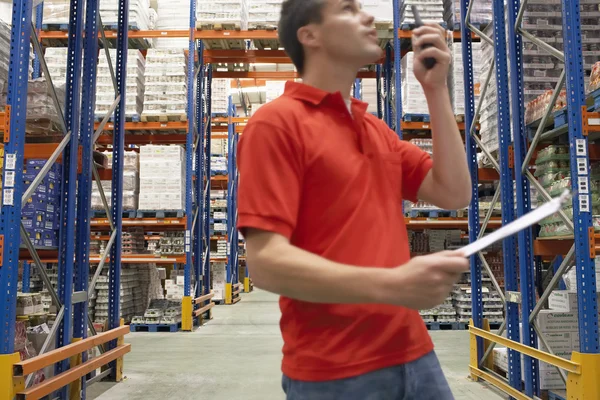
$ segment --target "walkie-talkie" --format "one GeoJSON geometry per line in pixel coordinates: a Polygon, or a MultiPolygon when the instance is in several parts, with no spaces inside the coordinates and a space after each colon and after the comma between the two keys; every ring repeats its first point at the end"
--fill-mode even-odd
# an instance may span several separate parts
{"type": "MultiPolygon", "coordinates": [[[[423,25],[423,23],[416,5],[412,4],[414,5],[411,5],[413,15],[415,20],[415,24],[417,28],[423,25]]],[[[435,67],[437,61],[434,57],[429,57],[424,60],[424,64],[427,69],[429,70],[435,67]]],[[[426,43],[421,46],[423,50],[433,46],[434,45],[430,43],[426,43]]]]}

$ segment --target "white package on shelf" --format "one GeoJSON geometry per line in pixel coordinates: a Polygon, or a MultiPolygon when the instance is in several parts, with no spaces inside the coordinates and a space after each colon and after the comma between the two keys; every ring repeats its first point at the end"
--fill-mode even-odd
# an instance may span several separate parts
{"type": "Polygon", "coordinates": [[[231,92],[231,88],[230,87],[231,83],[231,79],[212,79],[211,108],[211,112],[214,113],[224,114],[228,113],[228,98],[231,92]]]}
{"type": "Polygon", "coordinates": [[[208,26],[212,28],[215,24],[224,25],[226,28],[230,28],[226,25],[231,25],[235,28],[246,30],[248,26],[248,13],[247,0],[198,0],[197,10],[197,14],[196,18],[198,27],[208,26]]]}
{"type": "Polygon", "coordinates": [[[415,5],[418,7],[421,18],[424,22],[432,22],[442,24],[444,23],[444,5],[443,0],[405,0],[402,4],[400,12],[400,18],[401,24],[406,24],[413,25],[415,21],[411,6],[415,5]]]}
{"type": "Polygon", "coordinates": [[[414,52],[408,52],[402,59],[402,108],[403,114],[429,114],[429,111],[423,90],[421,85],[414,75],[413,68],[414,52]]]}
{"type": "MultiPolygon", "coordinates": [[[[168,30],[181,30],[190,28],[190,0],[157,0],[157,7],[158,20],[156,29],[165,31],[168,30]]],[[[158,49],[189,49],[189,38],[158,38],[154,40],[154,47],[158,49]]]]}
{"type": "Polygon", "coordinates": [[[186,115],[187,109],[187,70],[185,54],[183,50],[165,49],[149,49],[146,60],[145,73],[145,83],[144,102],[142,115],[154,117],[163,115],[182,117],[186,115]]]}
{"type": "Polygon", "coordinates": [[[140,147],[140,209],[147,210],[184,210],[185,172],[184,151],[181,146],[162,146],[148,145],[140,147]]]}
{"type": "Polygon", "coordinates": [[[280,17],[282,0],[247,0],[248,16],[248,29],[268,29],[277,28],[280,17]]]}

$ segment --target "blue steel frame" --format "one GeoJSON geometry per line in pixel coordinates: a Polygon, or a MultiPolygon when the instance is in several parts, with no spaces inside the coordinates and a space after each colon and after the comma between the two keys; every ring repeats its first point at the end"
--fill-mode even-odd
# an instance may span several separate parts
{"type": "Polygon", "coordinates": [[[22,286],[22,293],[29,293],[30,291],[31,266],[29,262],[27,261],[23,261],[23,265],[22,286]]]}
{"type": "Polygon", "coordinates": [[[572,189],[575,194],[573,198],[573,207],[575,242],[575,258],[576,262],[579,324],[580,346],[580,353],[600,353],[599,341],[595,262],[590,253],[590,228],[594,232],[591,217],[592,206],[589,192],[590,184],[589,173],[590,169],[588,153],[588,138],[583,134],[582,109],[586,104],[581,40],[580,9],[580,0],[563,0],[562,7],[566,76],[567,107],[569,127],[569,133],[572,189]],[[581,162],[582,168],[577,167],[581,162]]]}
{"type": "MultiPolygon", "coordinates": [[[[126,100],[126,89],[128,41],[129,0],[119,0],[116,68],[115,68],[117,87],[116,97],[120,95],[120,100],[115,112],[115,120],[113,138],[112,195],[112,218],[116,234],[116,239],[111,249],[109,271],[109,294],[108,329],[116,329],[120,324],[120,295],[122,238],[122,209],[123,177],[124,143],[125,135],[124,131],[126,100]]],[[[110,364],[112,371],[111,377],[116,378],[116,361],[110,364]]],[[[108,350],[114,349],[118,342],[114,340],[108,343],[108,350]]]]}
{"type": "MultiPolygon", "coordinates": [[[[81,0],[71,0],[68,39],[68,52],[66,78],[66,85],[65,118],[67,130],[73,134],[70,142],[63,152],[63,189],[61,203],[61,220],[62,224],[59,247],[58,280],[58,294],[64,308],[64,317],[57,333],[57,348],[70,344],[73,326],[73,307],[72,300],[74,271],[75,235],[75,224],[71,222],[76,220],[76,201],[79,133],[80,125],[80,104],[83,42],[83,27],[85,8],[85,3],[81,0]]],[[[56,364],[55,373],[59,374],[69,369],[69,359],[56,364]]],[[[68,387],[64,387],[58,391],[62,398],[66,397],[68,387]]]]}
{"type": "MultiPolygon", "coordinates": [[[[236,132],[236,124],[229,122],[228,129],[228,178],[227,201],[228,248],[226,272],[226,283],[230,283],[234,285],[239,282],[238,269],[238,258],[239,244],[237,226],[237,188],[238,176],[236,158],[238,135],[236,132]]],[[[228,115],[230,119],[236,116],[236,109],[231,96],[229,96],[228,105],[228,115]]]]}
{"type": "MultiPolygon", "coordinates": [[[[516,185],[516,219],[531,211],[529,180],[523,175],[521,167],[528,149],[524,117],[522,47],[522,37],[516,33],[515,27],[520,5],[520,0],[510,1],[507,8],[508,16],[509,51],[512,99],[511,104],[511,111],[512,131],[514,139],[514,173],[516,185]]],[[[518,254],[520,285],[520,290],[522,294],[521,313],[521,327],[522,343],[528,346],[537,348],[537,335],[529,321],[536,302],[532,234],[533,229],[529,228],[518,232],[518,254]]],[[[524,363],[525,394],[531,397],[539,394],[539,361],[523,354],[524,363]]],[[[512,193],[508,194],[512,199],[512,193]]]]}
{"type": "Polygon", "coordinates": [[[359,100],[363,99],[362,98],[362,80],[357,78],[353,86],[353,97],[359,100]]]}
{"type": "MultiPolygon", "coordinates": [[[[470,242],[476,241],[480,230],[479,205],[478,172],[477,150],[475,141],[468,131],[473,124],[475,109],[473,65],[471,32],[466,23],[467,11],[471,0],[461,0],[460,6],[461,16],[461,32],[462,54],[464,65],[463,75],[465,87],[465,124],[467,131],[465,137],[466,153],[471,175],[472,185],[472,199],[468,210],[469,230],[469,238],[470,242]]],[[[471,255],[470,260],[470,265],[472,296],[472,314],[473,324],[480,329],[483,325],[482,273],[481,268],[481,262],[478,255],[471,255]]],[[[477,338],[477,355],[483,355],[484,344],[482,338],[477,338]]]]}
{"type": "Polygon", "coordinates": [[[9,137],[5,133],[4,140],[5,149],[2,200],[0,220],[0,231],[3,241],[0,272],[0,302],[3,306],[0,315],[0,355],[9,355],[14,353],[14,334],[15,330],[17,287],[19,262],[18,258],[20,243],[21,199],[24,189],[22,178],[24,157],[25,129],[27,102],[27,91],[29,75],[28,63],[30,46],[29,41],[31,27],[30,18],[32,10],[32,5],[31,1],[14,0],[11,38],[12,48],[9,67],[7,107],[11,107],[8,117],[10,122],[9,137]],[[7,184],[11,176],[14,183],[14,188],[7,184]]]}
{"type": "MultiPolygon", "coordinates": [[[[192,168],[194,151],[195,133],[195,92],[194,88],[196,47],[195,38],[196,16],[196,1],[191,1],[189,22],[190,30],[188,54],[187,83],[187,106],[188,130],[186,140],[186,194],[185,203],[186,217],[185,250],[186,260],[184,272],[184,296],[187,297],[191,296],[190,285],[191,287],[191,271],[193,263],[192,235],[193,217],[193,195],[192,191],[193,175],[193,170],[192,168]]],[[[190,316],[182,316],[187,319],[190,316]]]]}
{"type": "Polygon", "coordinates": [[[204,151],[204,173],[206,177],[205,199],[204,208],[204,226],[206,242],[206,249],[204,255],[203,265],[204,294],[210,293],[211,287],[211,282],[210,243],[211,237],[210,220],[211,198],[211,160],[212,108],[211,104],[212,96],[212,65],[206,64],[206,81],[205,102],[204,107],[205,113],[202,117],[206,125],[205,129],[206,133],[204,151]]]}
{"type": "MultiPolygon", "coordinates": [[[[505,21],[504,2],[500,0],[493,1],[494,47],[496,71],[497,92],[499,149],[502,220],[503,226],[514,220],[513,169],[509,163],[509,150],[511,143],[509,96],[508,77],[505,21]]],[[[503,240],[503,253],[505,277],[505,290],[515,292],[519,291],[516,271],[515,244],[514,236],[503,240]]],[[[520,342],[519,316],[519,305],[507,299],[506,307],[507,337],[512,340],[520,342]]],[[[512,387],[519,388],[522,380],[521,373],[521,354],[513,350],[508,350],[508,372],[509,382],[512,387]]]]}
{"type": "MultiPolygon", "coordinates": [[[[36,6],[36,13],[35,26],[38,32],[42,29],[43,15],[43,7],[44,3],[42,2],[36,6]]],[[[33,68],[33,72],[32,77],[35,79],[41,77],[40,65],[40,61],[36,53],[34,56],[33,68]]]]}
{"type": "MultiPolygon", "coordinates": [[[[198,128],[198,134],[197,145],[195,149],[195,162],[196,182],[195,193],[196,215],[196,223],[193,235],[194,239],[194,270],[196,281],[196,290],[194,294],[196,298],[208,293],[204,285],[204,281],[200,279],[202,275],[205,249],[210,238],[206,236],[205,221],[208,221],[205,217],[206,204],[204,195],[206,176],[204,167],[205,157],[204,147],[205,143],[204,100],[205,72],[204,59],[203,57],[204,45],[202,41],[197,41],[198,49],[199,69],[196,79],[196,125],[198,128]]],[[[210,174],[208,177],[208,183],[210,183],[210,174]]]]}
{"type": "MultiPolygon", "coordinates": [[[[401,69],[401,47],[399,35],[400,23],[400,11],[399,0],[393,0],[393,30],[394,28],[393,37],[394,60],[395,72],[394,76],[395,98],[395,114],[394,120],[390,115],[390,122],[394,122],[393,128],[401,139],[403,138],[401,121],[402,117],[402,102],[401,69]]],[[[391,94],[388,90],[388,96],[391,94]]],[[[393,125],[387,125],[391,127],[393,125]]]]}

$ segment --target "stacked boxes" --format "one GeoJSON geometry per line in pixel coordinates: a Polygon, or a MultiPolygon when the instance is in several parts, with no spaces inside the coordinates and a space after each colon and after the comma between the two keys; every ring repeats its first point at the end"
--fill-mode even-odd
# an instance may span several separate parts
{"type": "Polygon", "coordinates": [[[410,51],[402,59],[402,72],[401,76],[402,80],[402,110],[404,114],[429,114],[429,111],[426,99],[421,85],[414,75],[413,67],[414,59],[414,52],[410,51]]]}
{"type": "Polygon", "coordinates": [[[228,108],[230,91],[231,79],[213,79],[211,89],[212,89],[211,96],[211,112],[215,114],[228,114],[228,108]]]}
{"type": "MultiPolygon", "coordinates": [[[[124,319],[126,323],[130,322],[136,311],[136,306],[134,293],[140,292],[140,283],[137,274],[137,269],[130,266],[125,263],[122,267],[120,281],[121,285],[120,290],[120,318],[124,319]]],[[[96,304],[94,312],[95,318],[95,322],[102,323],[108,319],[109,305],[109,292],[110,284],[107,270],[106,268],[98,279],[96,286],[96,296],[95,298],[96,304]]]]}
{"type": "Polygon", "coordinates": [[[226,269],[226,262],[215,262],[211,264],[211,276],[212,290],[214,293],[213,301],[225,300],[226,269]]]}
{"type": "Polygon", "coordinates": [[[277,28],[280,16],[282,0],[247,0],[248,16],[248,29],[275,29],[277,28]]]}
{"type": "Polygon", "coordinates": [[[248,15],[247,0],[198,0],[197,19],[197,26],[202,27],[207,26],[211,27],[215,24],[228,25],[245,30],[248,26],[248,15]]]}
{"type": "Polygon", "coordinates": [[[185,173],[184,151],[181,146],[169,146],[147,145],[140,148],[140,209],[145,210],[184,210],[185,173]]]}
{"type": "MultiPolygon", "coordinates": [[[[497,103],[497,96],[496,75],[493,71],[485,96],[481,100],[481,112],[479,121],[480,125],[481,138],[483,143],[490,152],[497,151],[499,147],[498,134],[498,123],[497,116],[498,112],[497,103]]],[[[481,90],[484,89],[485,82],[494,59],[494,47],[486,42],[481,43],[481,63],[482,67],[480,71],[479,80],[481,90]]],[[[492,25],[484,32],[489,35],[492,33],[492,25]]]]}
{"type": "MultiPolygon", "coordinates": [[[[26,204],[22,211],[22,221],[29,236],[35,247],[57,247],[60,222],[60,212],[59,207],[60,203],[61,183],[60,165],[54,164],[49,171],[26,204]]],[[[23,179],[25,190],[27,190],[45,164],[47,160],[39,159],[31,159],[26,161],[23,179]]]]}
{"type": "Polygon", "coordinates": [[[402,7],[400,11],[400,18],[401,24],[411,25],[415,25],[415,19],[412,10],[412,5],[416,5],[421,17],[424,22],[432,22],[442,24],[444,24],[444,4],[443,0],[406,0],[402,3],[402,7]]]}
{"type": "MultiPolygon", "coordinates": [[[[66,82],[67,58],[68,54],[68,48],[60,47],[48,47],[45,51],[45,58],[48,69],[53,82],[56,85],[64,85],[66,82]]],[[[46,3],[44,3],[44,10],[46,7],[46,3]]]]}
{"type": "Polygon", "coordinates": [[[186,118],[187,106],[187,61],[183,50],[153,49],[149,49],[146,59],[145,74],[145,84],[144,103],[142,117],[144,120],[148,118],[170,117],[182,120],[186,118]]]}
{"type": "MultiPolygon", "coordinates": [[[[450,66],[450,89],[453,107],[455,115],[465,115],[465,96],[464,73],[464,66],[462,54],[462,44],[459,42],[454,42],[451,46],[453,60],[450,66]]],[[[472,42],[473,76],[478,77],[481,75],[482,64],[481,47],[481,42],[472,42]]],[[[479,82],[474,82],[474,106],[476,107],[479,100],[480,90],[481,86],[479,82]]]]}
{"type": "MultiPolygon", "coordinates": [[[[190,4],[189,0],[157,0],[157,9],[158,19],[156,29],[160,31],[190,29],[190,4]]],[[[157,49],[189,49],[189,38],[159,38],[154,40],[154,47],[157,49]]]]}
{"type": "MultiPolygon", "coordinates": [[[[481,27],[486,26],[491,23],[493,18],[492,11],[492,0],[479,0],[472,3],[471,8],[470,22],[481,27]]],[[[445,20],[449,25],[452,24],[457,28],[460,24],[461,20],[460,5],[460,0],[444,0],[445,12],[445,20]]]]}
{"type": "MultiPolygon", "coordinates": [[[[185,278],[183,270],[172,270],[171,273],[170,279],[166,280],[165,281],[166,299],[171,300],[182,300],[185,294],[185,278]]],[[[194,276],[192,275],[190,282],[190,293],[194,293],[194,276]]]]}
{"type": "MultiPolygon", "coordinates": [[[[142,30],[148,30],[154,28],[151,21],[150,12],[150,0],[130,0],[129,5],[129,26],[142,30]]],[[[99,10],[102,21],[105,26],[118,26],[118,16],[119,2],[116,0],[103,0],[99,2],[99,10]]]]}
{"type": "MultiPolygon", "coordinates": [[[[216,156],[212,156],[211,159],[211,175],[227,175],[228,173],[228,162],[226,157],[216,156]]],[[[227,142],[227,140],[225,140],[225,145],[227,142]]]]}
{"type": "Polygon", "coordinates": [[[160,247],[158,251],[162,256],[167,255],[181,255],[185,253],[185,235],[183,231],[178,232],[166,232],[162,235],[159,243],[160,247]]]}
{"type": "MultiPolygon", "coordinates": [[[[133,151],[125,151],[122,167],[123,169],[123,194],[122,198],[124,211],[137,210],[138,206],[140,185],[139,180],[139,156],[137,152],[133,151]]],[[[97,185],[93,185],[92,189],[91,206],[92,210],[104,210],[101,196],[97,185]]],[[[112,206],[112,180],[104,180],[102,183],[103,190],[110,208],[112,206]]],[[[112,152],[104,152],[109,161],[109,166],[112,166],[112,152]]]]}
{"type": "Polygon", "coordinates": [[[377,106],[378,102],[377,95],[377,80],[373,79],[363,79],[361,84],[362,84],[361,90],[362,94],[362,100],[368,104],[367,112],[372,113],[377,113],[377,106]]]}
{"type": "Polygon", "coordinates": [[[227,235],[227,221],[222,219],[217,219],[217,216],[227,215],[227,202],[226,198],[227,194],[227,191],[221,190],[211,190],[211,209],[210,213],[211,223],[211,230],[214,235],[227,235]]]}
{"type": "MultiPolygon", "coordinates": [[[[142,54],[139,50],[129,50],[128,55],[126,83],[126,100],[125,117],[132,119],[137,119],[141,114],[143,109],[145,60],[142,54]]],[[[110,110],[110,108],[115,99],[115,94],[106,53],[100,50],[97,76],[96,107],[95,113],[99,118],[103,118],[110,110]]],[[[116,49],[110,49],[110,56],[114,67],[116,60],[116,49]]]]}

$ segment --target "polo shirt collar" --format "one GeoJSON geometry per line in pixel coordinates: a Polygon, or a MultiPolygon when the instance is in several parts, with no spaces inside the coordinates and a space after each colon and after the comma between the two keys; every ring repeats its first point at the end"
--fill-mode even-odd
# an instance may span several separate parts
{"type": "MultiPolygon", "coordinates": [[[[292,81],[287,81],[285,87],[285,94],[299,100],[304,101],[316,106],[321,104],[328,96],[337,95],[341,98],[341,94],[338,92],[334,93],[330,93],[312,86],[303,83],[292,81]]],[[[353,110],[357,109],[364,113],[367,109],[367,103],[361,101],[352,97],[351,100],[353,110]]]]}

